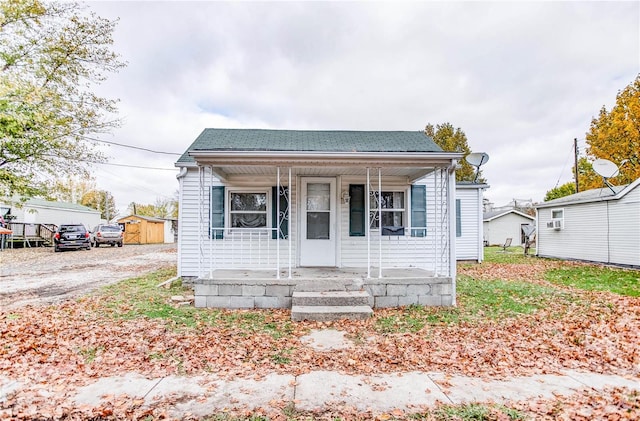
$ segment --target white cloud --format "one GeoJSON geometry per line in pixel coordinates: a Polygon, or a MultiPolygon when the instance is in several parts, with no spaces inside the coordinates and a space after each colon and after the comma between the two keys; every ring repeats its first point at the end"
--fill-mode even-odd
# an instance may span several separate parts
{"type": "MultiPolygon", "coordinates": [[[[571,180],[571,164],[565,165],[574,136],[582,140],[591,120],[603,105],[612,106],[616,92],[631,82],[640,71],[640,5],[636,2],[517,2],[335,3],[111,2],[89,4],[99,15],[112,19],[119,16],[115,47],[130,64],[101,87],[101,93],[122,99],[120,112],[126,123],[110,140],[162,151],[183,152],[205,127],[239,127],[307,129],[420,130],[428,123],[450,122],[465,131],[472,149],[489,152],[491,159],[483,171],[492,187],[486,195],[499,205],[515,197],[539,201],[561,176],[561,183],[571,180]]],[[[151,204],[159,194],[172,195],[177,186],[173,173],[120,168],[117,175],[141,185],[134,192],[113,176],[105,175],[101,182],[114,194],[121,208],[134,200],[151,204]]],[[[116,162],[172,168],[175,157],[118,151],[116,162]]]]}

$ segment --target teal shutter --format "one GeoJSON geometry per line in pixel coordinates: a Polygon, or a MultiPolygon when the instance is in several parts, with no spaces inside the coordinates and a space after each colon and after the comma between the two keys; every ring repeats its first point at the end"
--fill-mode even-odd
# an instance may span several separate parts
{"type": "Polygon", "coordinates": [[[215,239],[222,239],[224,235],[224,218],[225,186],[214,186],[211,188],[210,207],[210,238],[215,239]]]}
{"type": "MultiPolygon", "coordinates": [[[[280,194],[278,194],[277,187],[273,185],[272,190],[272,228],[277,229],[278,227],[278,202],[279,200],[280,212],[284,213],[279,237],[280,239],[284,239],[288,238],[289,222],[289,210],[288,199],[289,191],[288,187],[281,187],[280,194]]],[[[272,230],[272,239],[276,239],[276,230],[272,230]]]]}
{"type": "Polygon", "coordinates": [[[456,199],[456,237],[461,237],[462,233],[461,232],[461,201],[460,199],[456,199]]]}
{"type": "Polygon", "coordinates": [[[349,187],[349,236],[365,236],[365,185],[356,185],[350,184],[349,187]]]}
{"type": "Polygon", "coordinates": [[[426,186],[422,185],[411,185],[411,227],[425,227],[422,229],[411,229],[411,237],[425,237],[426,235],[426,186]]]}

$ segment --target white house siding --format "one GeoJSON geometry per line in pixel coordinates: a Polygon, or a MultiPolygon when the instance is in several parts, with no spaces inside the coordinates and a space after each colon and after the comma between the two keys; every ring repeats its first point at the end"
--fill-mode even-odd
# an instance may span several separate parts
{"type": "Polygon", "coordinates": [[[66,224],[83,224],[87,229],[91,229],[100,223],[100,213],[97,211],[86,211],[77,209],[55,208],[55,202],[52,202],[52,207],[36,206],[25,204],[20,208],[16,206],[10,206],[12,215],[16,217],[14,222],[21,222],[31,224],[53,224],[57,225],[66,224]]]}
{"type": "MultiPolygon", "coordinates": [[[[480,223],[482,215],[482,189],[474,188],[456,188],[456,197],[460,202],[460,222],[461,220],[460,232],[461,236],[456,238],[456,256],[457,260],[470,260],[483,261],[483,250],[480,235],[480,223]]],[[[452,214],[455,221],[455,209],[452,214]]]]}
{"type": "MultiPolygon", "coordinates": [[[[381,254],[383,268],[395,267],[418,267],[431,270],[437,273],[436,262],[442,262],[441,252],[436,252],[436,242],[442,239],[436,237],[436,226],[441,230],[440,225],[436,225],[435,193],[433,178],[421,180],[419,184],[426,185],[427,217],[427,235],[423,237],[411,237],[409,228],[405,230],[405,236],[380,236],[378,230],[371,230],[370,253],[370,263],[372,267],[378,267],[381,254]],[[380,253],[380,245],[383,247],[380,253]]],[[[339,247],[342,267],[367,267],[368,262],[367,245],[367,237],[349,237],[349,204],[341,204],[339,209],[340,215],[340,229],[341,241],[339,247]]],[[[405,192],[405,226],[410,226],[410,187],[404,178],[383,177],[382,182],[382,190],[400,190],[405,192]]],[[[366,178],[350,176],[342,176],[339,191],[348,191],[350,184],[366,184],[366,178]]],[[[371,189],[377,190],[378,186],[377,174],[370,177],[371,189]]],[[[438,236],[446,235],[446,232],[437,232],[438,236]]],[[[456,222],[454,213],[452,223],[456,222]]]]}
{"type": "MultiPolygon", "coordinates": [[[[288,267],[289,245],[287,240],[278,241],[266,235],[245,235],[225,233],[224,239],[210,240],[208,236],[209,216],[209,197],[212,186],[219,186],[223,184],[205,168],[204,182],[202,192],[200,188],[199,173],[197,168],[189,168],[181,181],[181,187],[178,247],[178,275],[184,277],[199,277],[212,266],[228,269],[239,268],[264,268],[265,264],[275,268],[277,264],[277,243],[280,247],[280,266],[288,267]],[[201,207],[201,197],[204,202],[201,207]]],[[[233,187],[251,187],[271,189],[276,183],[275,176],[262,176],[258,177],[243,177],[233,182],[233,187]]],[[[295,238],[297,232],[295,222],[298,214],[294,205],[290,210],[289,238],[295,238]]],[[[296,199],[296,191],[295,178],[292,176],[291,196],[292,204],[296,199]]],[[[295,267],[295,242],[292,242],[292,260],[295,267]]],[[[268,214],[268,222],[272,219],[268,214]]]]}
{"type": "Polygon", "coordinates": [[[512,238],[512,245],[522,245],[521,224],[535,224],[534,220],[522,216],[514,213],[509,213],[488,221],[483,221],[483,229],[484,241],[491,245],[500,245],[504,244],[507,238],[512,238]]]}
{"type": "Polygon", "coordinates": [[[602,262],[608,262],[608,245],[607,206],[606,202],[598,202],[575,205],[560,205],[556,208],[538,208],[537,253],[540,257],[553,257],[567,259],[577,259],[602,262]],[[560,231],[552,228],[547,228],[547,222],[551,221],[551,209],[564,209],[564,227],[560,231]]]}
{"type": "Polygon", "coordinates": [[[609,221],[609,263],[638,266],[640,266],[640,188],[636,188],[620,199],[608,201],[609,221]]]}

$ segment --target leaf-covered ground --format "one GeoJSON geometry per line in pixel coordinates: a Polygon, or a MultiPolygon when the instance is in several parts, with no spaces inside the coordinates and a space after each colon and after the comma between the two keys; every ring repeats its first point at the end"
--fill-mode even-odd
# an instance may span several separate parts
{"type": "MultiPolygon", "coordinates": [[[[172,293],[140,288],[141,283],[158,284],[157,279],[139,279],[95,295],[49,307],[29,307],[9,312],[0,311],[0,375],[28,385],[45,384],[55,394],[42,398],[28,388],[0,402],[0,408],[22,419],[57,418],[61,419],[161,417],[163,405],[148,409],[133,401],[111,408],[67,408],[61,405],[69,391],[103,377],[135,372],[150,377],[212,373],[222,376],[260,377],[270,373],[302,374],[314,370],[332,370],[356,374],[421,371],[499,378],[508,376],[557,373],[566,368],[625,375],[640,376],[640,298],[611,293],[586,291],[545,280],[545,274],[554,269],[587,265],[536,259],[514,262],[459,266],[458,307],[454,309],[426,309],[417,307],[377,310],[371,320],[334,323],[290,322],[290,311],[224,311],[174,307],[167,299],[172,293]],[[333,328],[347,332],[354,345],[351,349],[319,352],[307,346],[299,339],[314,329],[333,328]]],[[[514,409],[535,419],[592,419],[620,410],[622,420],[629,414],[640,416],[638,393],[613,389],[603,394],[586,393],[575,398],[545,402],[514,403],[514,409]]],[[[315,417],[367,418],[367,414],[327,413],[315,417]]],[[[510,419],[503,410],[495,410],[486,419],[510,419]]],[[[452,419],[434,413],[421,415],[426,419],[452,419]]],[[[172,273],[160,272],[156,278],[168,278],[172,273]]],[[[287,418],[293,415],[284,411],[277,416],[287,418]]],[[[639,277],[631,272],[632,280],[639,277]]]]}

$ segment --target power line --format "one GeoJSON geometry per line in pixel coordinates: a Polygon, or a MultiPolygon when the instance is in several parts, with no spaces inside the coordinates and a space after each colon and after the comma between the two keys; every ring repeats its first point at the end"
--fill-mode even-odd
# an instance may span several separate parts
{"type": "Polygon", "coordinates": [[[163,197],[169,199],[173,199],[173,196],[169,196],[164,193],[160,193],[147,187],[140,184],[135,183],[128,179],[126,180],[119,175],[121,174],[116,174],[103,168],[103,169],[98,170],[105,174],[110,176],[114,179],[118,181],[126,182],[128,186],[136,190],[143,192],[153,193],[156,197],[163,197]]]}
{"type": "Polygon", "coordinates": [[[566,165],[570,158],[574,153],[574,147],[572,143],[571,145],[570,152],[567,157],[563,165],[559,176],[554,188],[557,188],[560,180],[564,172],[566,165]]]}
{"type": "Polygon", "coordinates": [[[177,171],[178,169],[176,168],[172,169],[156,167],[149,167],[133,165],[121,164],[103,162],[93,161],[83,161],[85,162],[102,165],[106,165],[122,167],[134,168],[143,169],[157,170],[170,171],[177,171]]]}
{"type": "Polygon", "coordinates": [[[134,146],[124,144],[115,142],[98,139],[85,136],[85,139],[91,140],[97,142],[113,145],[119,146],[121,147],[139,150],[159,154],[172,155],[177,156],[181,156],[181,153],[177,153],[161,151],[156,151],[151,149],[134,146]]]}

